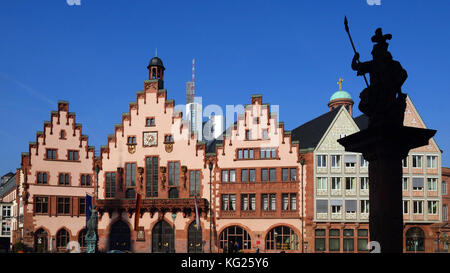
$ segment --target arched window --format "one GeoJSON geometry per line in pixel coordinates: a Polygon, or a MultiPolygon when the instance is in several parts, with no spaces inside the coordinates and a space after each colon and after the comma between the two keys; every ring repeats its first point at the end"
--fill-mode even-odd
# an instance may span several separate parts
{"type": "Polygon", "coordinates": [[[197,227],[196,221],[192,221],[188,228],[188,253],[202,253],[202,231],[201,226],[197,227]]]}
{"type": "Polygon", "coordinates": [[[411,227],[406,233],[406,250],[409,251],[424,251],[425,249],[425,237],[424,233],[422,229],[417,227],[411,227]]]}
{"type": "Polygon", "coordinates": [[[58,248],[65,248],[67,245],[69,241],[69,234],[67,230],[63,228],[57,232],[56,239],[56,244],[58,248]]]}
{"type": "Polygon", "coordinates": [[[113,224],[110,229],[109,238],[109,250],[115,250],[130,251],[131,249],[131,232],[129,227],[128,224],[121,220],[119,220],[113,224]]]}
{"type": "Polygon", "coordinates": [[[174,234],[172,226],[168,223],[166,221],[162,220],[155,224],[152,231],[152,252],[155,253],[173,253],[174,251],[174,234]]]}
{"type": "Polygon", "coordinates": [[[78,237],[78,242],[80,245],[80,247],[86,247],[86,243],[85,239],[86,233],[87,232],[86,229],[84,229],[80,231],[78,237]]]}
{"type": "Polygon", "coordinates": [[[266,250],[298,250],[298,237],[294,230],[286,226],[277,226],[269,231],[266,237],[266,250]]]}
{"type": "Polygon", "coordinates": [[[243,228],[239,226],[230,226],[221,232],[220,237],[220,248],[223,252],[228,253],[235,253],[241,250],[251,249],[251,238],[247,231],[243,228]]]}
{"type": "Polygon", "coordinates": [[[35,232],[34,235],[34,251],[38,253],[48,252],[48,235],[46,231],[43,229],[41,228],[35,232]]]}

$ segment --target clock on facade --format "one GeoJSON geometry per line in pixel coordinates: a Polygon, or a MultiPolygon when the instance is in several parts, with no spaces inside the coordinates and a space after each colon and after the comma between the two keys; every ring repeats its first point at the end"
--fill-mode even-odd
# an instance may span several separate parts
{"type": "Polygon", "coordinates": [[[157,132],[143,132],[143,146],[146,147],[157,146],[157,132]]]}

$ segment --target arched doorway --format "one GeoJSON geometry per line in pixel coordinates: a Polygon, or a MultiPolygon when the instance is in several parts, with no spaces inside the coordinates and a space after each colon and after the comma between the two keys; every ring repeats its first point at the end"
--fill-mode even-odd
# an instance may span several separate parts
{"type": "Polygon", "coordinates": [[[272,229],[268,232],[265,240],[266,244],[266,250],[298,250],[298,237],[294,230],[286,226],[277,226],[272,229]]]}
{"type": "Polygon", "coordinates": [[[425,235],[422,229],[417,227],[411,227],[406,233],[406,251],[425,251],[425,235]]]}
{"type": "Polygon", "coordinates": [[[70,237],[69,232],[64,228],[63,228],[59,230],[56,235],[56,246],[58,251],[65,251],[68,243],[69,243],[70,237]]]}
{"type": "Polygon", "coordinates": [[[172,228],[170,224],[169,224],[165,221],[161,221],[157,223],[156,223],[152,231],[152,252],[155,253],[173,253],[174,251],[174,233],[172,228]]]}
{"type": "Polygon", "coordinates": [[[116,221],[111,227],[109,235],[109,250],[113,250],[130,251],[131,249],[131,234],[129,226],[123,221],[121,220],[116,221]]]}
{"type": "Polygon", "coordinates": [[[38,253],[43,253],[48,251],[48,235],[46,231],[43,229],[41,228],[37,230],[34,235],[34,251],[38,253]]]}
{"type": "Polygon", "coordinates": [[[202,231],[200,226],[197,230],[197,226],[196,221],[194,221],[189,225],[188,230],[188,253],[201,253],[203,252],[202,235],[202,231]]]}
{"type": "Polygon", "coordinates": [[[220,248],[226,253],[232,253],[237,252],[240,250],[244,250],[251,249],[251,238],[246,230],[239,226],[230,226],[221,232],[220,237],[220,248]]]}

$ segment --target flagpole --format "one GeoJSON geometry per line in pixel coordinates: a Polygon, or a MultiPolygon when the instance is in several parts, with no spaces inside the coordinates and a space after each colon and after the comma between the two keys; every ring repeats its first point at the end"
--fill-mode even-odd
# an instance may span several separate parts
{"type": "Polygon", "coordinates": [[[213,163],[211,162],[209,163],[210,177],[210,184],[209,209],[210,219],[209,217],[210,223],[210,234],[209,243],[210,247],[209,250],[211,254],[212,252],[212,175],[213,163]]]}

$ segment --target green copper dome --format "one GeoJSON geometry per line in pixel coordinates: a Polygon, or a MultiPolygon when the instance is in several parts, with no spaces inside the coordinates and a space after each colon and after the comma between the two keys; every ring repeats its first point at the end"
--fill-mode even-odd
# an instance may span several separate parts
{"type": "Polygon", "coordinates": [[[351,95],[347,92],[343,90],[340,90],[336,92],[331,96],[330,101],[330,102],[337,99],[348,99],[352,100],[352,99],[351,95]]]}

